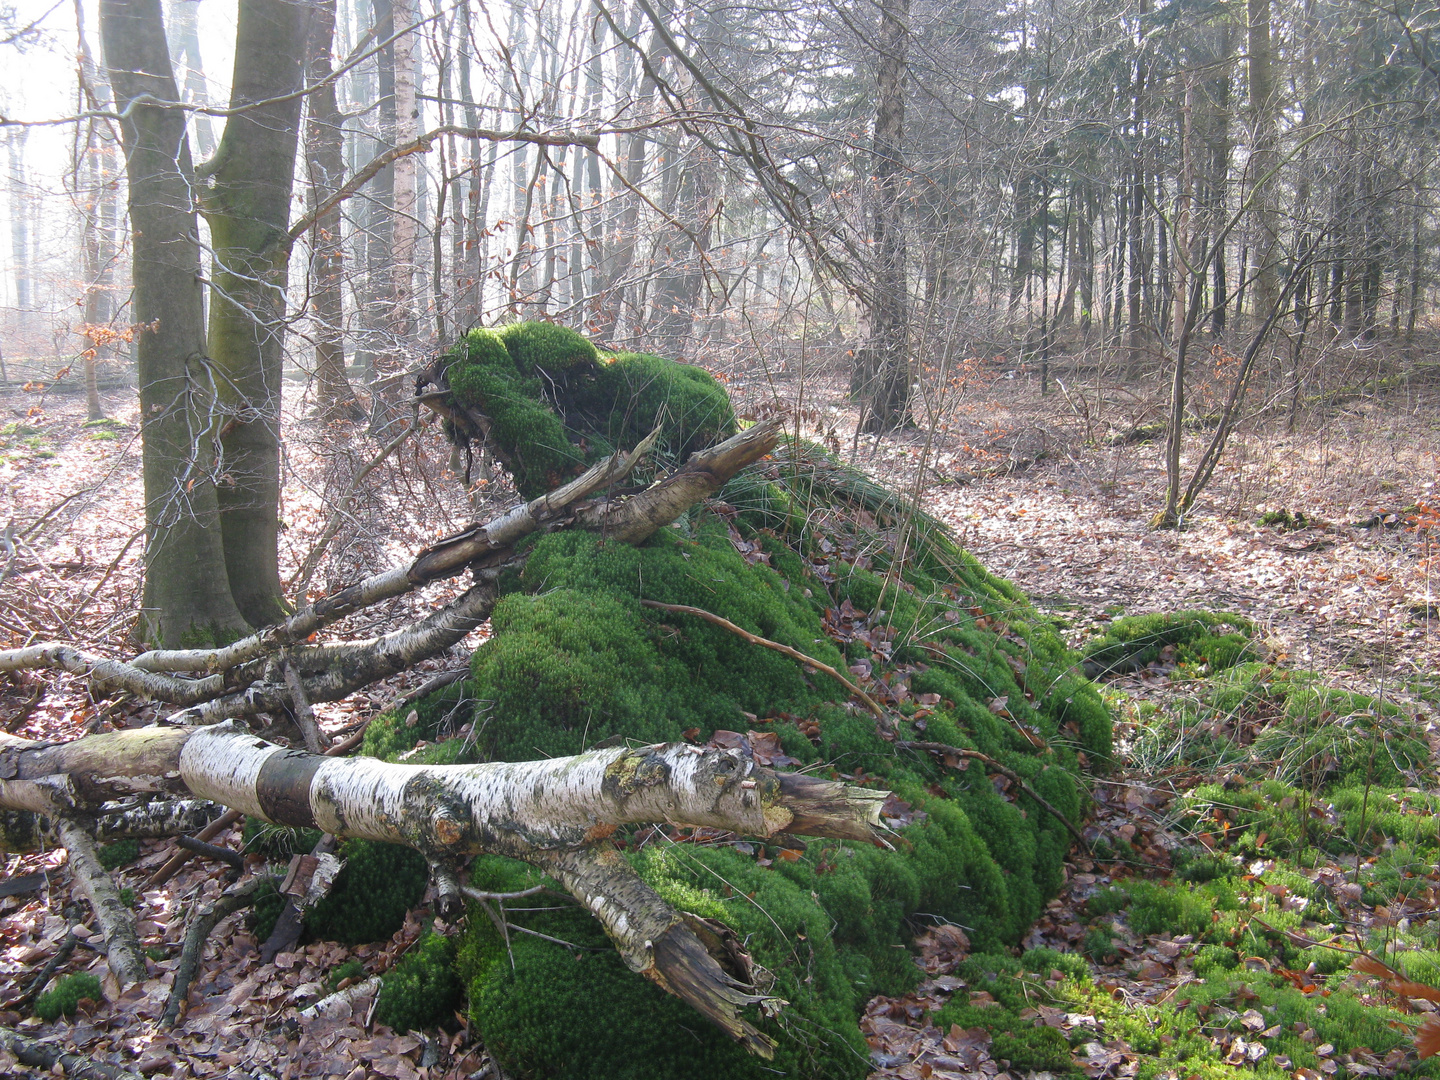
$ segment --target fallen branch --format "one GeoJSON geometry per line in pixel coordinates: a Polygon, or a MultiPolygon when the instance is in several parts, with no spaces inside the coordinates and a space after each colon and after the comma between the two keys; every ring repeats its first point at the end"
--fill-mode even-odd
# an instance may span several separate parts
{"type": "Polygon", "coordinates": [[[108,963],[122,989],[147,977],[147,969],[132,914],[122,901],[113,881],[100,864],[92,840],[86,831],[67,817],[56,822],[56,834],[68,852],[70,865],[80,891],[91,906],[104,938],[108,963]]]}
{"type": "Polygon", "coordinates": [[[696,616],[723,628],[751,643],[771,649],[827,674],[843,685],[852,694],[860,698],[872,714],[876,716],[887,730],[893,730],[893,718],[861,688],[834,668],[789,646],[747,631],[729,620],[700,608],[642,599],[639,603],[644,607],[696,616]]]}
{"type": "MultiPolygon", "coordinates": [[[[167,882],[191,857],[192,852],[182,850],[173,855],[146,880],[145,889],[152,889],[167,882]]],[[[202,842],[209,841],[231,827],[243,818],[243,814],[234,810],[227,810],[221,817],[212,822],[194,836],[194,840],[202,842]]]]}
{"type": "Polygon", "coordinates": [[[299,1015],[303,1019],[323,1018],[328,1019],[344,1019],[352,1015],[353,1007],[357,1001],[368,996],[378,995],[382,981],[379,976],[373,976],[323,998],[301,1011],[299,1015]]]}
{"type": "Polygon", "coordinates": [[[1082,849],[1088,852],[1090,848],[1079,828],[1074,824],[1052,804],[1041,796],[1019,773],[980,751],[927,741],[896,741],[895,748],[927,752],[942,758],[952,757],[979,761],[992,771],[1004,776],[1013,782],[1030,798],[1064,825],[1082,849]]]}
{"type": "Polygon", "coordinates": [[[252,903],[258,890],[274,879],[264,876],[256,876],[230,890],[207,906],[192,920],[187,930],[171,991],[159,1023],[162,1030],[174,1027],[200,963],[202,951],[211,932],[222,919],[252,903]]]}
{"type": "Polygon", "coordinates": [[[69,958],[79,940],[72,928],[66,935],[55,952],[40,971],[31,981],[15,1005],[22,1007],[28,1006],[44,989],[54,975],[69,958]]]}
{"type": "Polygon", "coordinates": [[[51,1073],[59,1066],[62,1075],[80,1080],[145,1080],[140,1074],[65,1051],[59,1045],[21,1035],[8,1028],[0,1027],[0,1047],[9,1052],[22,1064],[51,1073]]]}
{"type": "Polygon", "coordinates": [[[231,849],[215,845],[184,835],[175,838],[177,845],[193,854],[201,855],[225,863],[238,872],[243,872],[244,866],[243,856],[238,852],[231,849]]]}
{"type": "Polygon", "coordinates": [[[311,753],[320,754],[327,748],[328,742],[320,731],[306,694],[304,684],[294,664],[288,658],[281,662],[284,680],[291,700],[291,713],[302,734],[306,747],[311,753]]]}
{"type": "Polygon", "coordinates": [[[303,677],[300,688],[308,702],[333,701],[454,645],[487,618],[495,600],[494,581],[513,556],[514,544],[535,531],[571,526],[600,530],[620,541],[637,543],[722,486],[741,469],[773,450],[783,432],[781,418],[760,423],[710,449],[698,452],[680,469],[633,496],[585,501],[628,475],[658,437],[657,429],[629,454],[617,453],[555,491],[431,545],[411,561],[309,605],[282,622],[222,648],[207,650],[153,650],[127,662],[88,654],[60,642],[0,651],[0,672],[46,668],[66,670],[86,677],[98,693],[120,690],[187,708],[171,720],[178,723],[202,724],[289,707],[295,699],[287,681],[266,682],[267,657],[284,651],[303,677]],[[374,641],[313,646],[304,644],[321,628],[368,606],[477,567],[475,587],[423,621],[374,641]],[[197,679],[162,673],[206,673],[197,679]]]}

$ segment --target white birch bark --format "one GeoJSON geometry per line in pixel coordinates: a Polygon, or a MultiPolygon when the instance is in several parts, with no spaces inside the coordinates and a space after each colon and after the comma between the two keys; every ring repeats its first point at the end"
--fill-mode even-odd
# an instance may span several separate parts
{"type": "MultiPolygon", "coordinates": [[[[159,727],[96,736],[52,746],[12,739],[0,754],[0,809],[32,810],[23,797],[10,801],[13,783],[63,780],[77,811],[119,787],[175,789],[278,824],[318,828],[336,837],[357,837],[415,847],[434,865],[454,867],[482,851],[525,859],[561,881],[600,922],[629,966],[679,997],[757,1054],[769,1057],[774,1044],[741,1017],[744,1006],[782,1007],[762,986],[744,985],[725,972],[713,952],[724,951],[719,938],[694,917],[673,910],[606,841],[622,825],[659,823],[709,827],[763,837],[785,832],[883,842],[879,815],[888,793],[762,768],[738,750],[705,749],[683,744],[604,749],[572,757],[533,762],[427,766],[321,756],[273,745],[229,723],[194,729],[159,727]]],[[[108,878],[96,872],[89,834],[69,815],[56,824],[105,928],[113,967],[122,982],[144,977],[144,964],[127,918],[108,878]]]]}

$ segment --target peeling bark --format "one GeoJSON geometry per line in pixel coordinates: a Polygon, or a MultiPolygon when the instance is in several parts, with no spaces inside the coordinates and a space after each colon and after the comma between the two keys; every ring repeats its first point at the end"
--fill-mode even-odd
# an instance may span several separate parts
{"type": "MultiPolygon", "coordinates": [[[[195,796],[277,824],[317,828],[337,838],[358,837],[414,847],[437,868],[452,868],[482,851],[526,860],[561,882],[599,920],[628,965],[688,1003],[758,1055],[770,1056],[774,1044],[740,1016],[749,1004],[773,1011],[785,1004],[769,995],[736,948],[702,923],[670,908],[605,840],[617,826],[662,823],[716,828],[766,838],[783,832],[883,842],[879,815],[888,793],[763,768],[739,751],[674,744],[598,750],[572,757],[529,762],[426,766],[317,755],[277,746],[227,723],[197,728],[151,728],[92,737],[61,745],[7,746],[5,759],[19,776],[35,777],[39,768],[78,768],[57,774],[75,796],[159,777],[195,796]]],[[[133,927],[108,878],[98,868],[88,835],[67,817],[57,827],[105,931],[112,966],[123,983],[145,976],[133,927]]]]}

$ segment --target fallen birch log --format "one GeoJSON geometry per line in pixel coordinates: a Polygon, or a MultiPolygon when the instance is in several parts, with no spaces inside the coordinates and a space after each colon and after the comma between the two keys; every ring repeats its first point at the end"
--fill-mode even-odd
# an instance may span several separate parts
{"type": "MultiPolygon", "coordinates": [[[[282,826],[317,828],[338,838],[361,838],[411,846],[437,865],[457,867],[481,852],[526,860],[561,882],[600,922],[628,966],[687,1002],[757,1053],[768,1053],[770,1040],[740,1017],[741,1007],[769,999],[729,975],[686,920],[637,875],[607,840],[620,826],[662,823],[715,828],[765,839],[783,833],[883,842],[880,813],[888,793],[761,767],[741,751],[673,744],[597,750],[573,757],[528,762],[438,766],[392,764],[369,758],[327,757],[268,743],[232,722],[202,727],[156,726],[49,745],[14,741],[3,750],[9,779],[0,783],[0,807],[48,816],[73,852],[84,850],[82,820],[119,792],[200,798],[282,826]]],[[[124,984],[140,976],[123,918],[106,928],[114,968],[124,984]]]]}

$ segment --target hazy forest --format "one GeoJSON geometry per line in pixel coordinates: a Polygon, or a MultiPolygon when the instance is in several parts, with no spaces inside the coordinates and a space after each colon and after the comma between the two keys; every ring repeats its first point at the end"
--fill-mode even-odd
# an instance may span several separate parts
{"type": "Polygon", "coordinates": [[[1434,0],[856,1],[756,5],[696,0],[13,0],[0,12],[0,576],[0,1076],[450,1080],[1325,1080],[1440,1073],[1440,8],[1434,0]]]}

